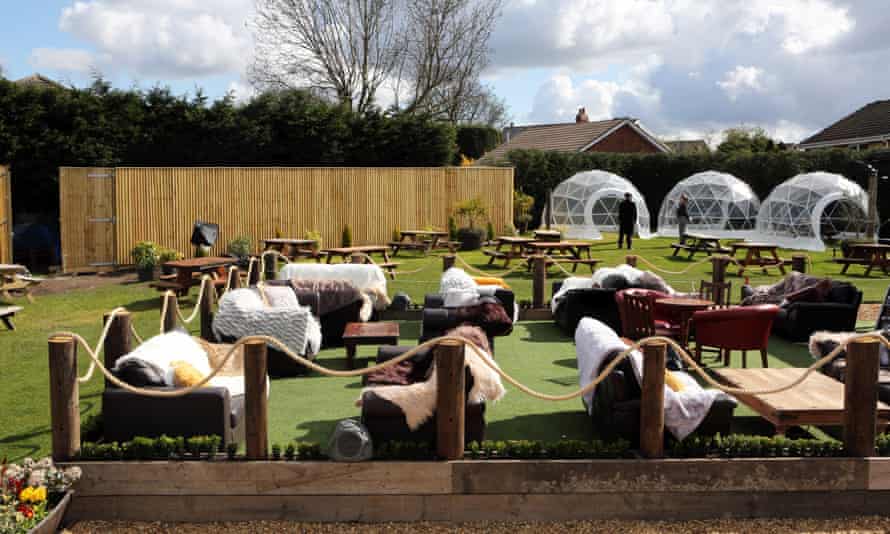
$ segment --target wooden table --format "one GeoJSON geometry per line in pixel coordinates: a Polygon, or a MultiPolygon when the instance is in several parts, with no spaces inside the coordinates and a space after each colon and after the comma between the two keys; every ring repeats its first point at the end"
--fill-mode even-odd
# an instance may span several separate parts
{"type": "Polygon", "coordinates": [[[535,241],[535,239],[512,236],[501,236],[496,238],[497,244],[493,250],[489,249],[483,250],[483,254],[490,256],[488,265],[492,265],[494,261],[499,259],[504,261],[504,268],[508,267],[510,262],[514,259],[520,259],[525,257],[524,248],[527,244],[535,241]]]}
{"type": "Polygon", "coordinates": [[[561,232],[556,230],[534,230],[533,234],[536,240],[541,241],[560,241],[562,236],[561,232]]]}
{"type": "MultiPolygon", "coordinates": [[[[791,389],[779,393],[764,395],[744,395],[734,394],[738,399],[774,425],[777,434],[784,434],[791,426],[810,425],[841,426],[843,420],[844,408],[844,384],[819,372],[813,372],[802,383],[791,389]]],[[[757,368],[755,369],[715,369],[714,371],[720,380],[731,386],[752,390],[774,388],[791,382],[799,377],[805,370],[800,368],[757,368]]],[[[890,420],[890,407],[878,401],[878,430],[882,432],[890,420]]]]}
{"type": "Polygon", "coordinates": [[[318,241],[314,239],[280,238],[268,238],[263,240],[264,244],[264,250],[274,250],[291,259],[301,257],[313,257],[320,261],[321,256],[315,252],[318,245],[318,241]]]}
{"type": "Polygon", "coordinates": [[[191,287],[200,284],[200,278],[195,278],[194,274],[212,273],[218,277],[226,278],[226,268],[238,261],[235,257],[200,257],[191,259],[175,260],[166,262],[162,265],[176,269],[175,280],[164,280],[153,282],[150,286],[160,290],[173,290],[180,296],[187,295],[191,287]]]}
{"type": "Polygon", "coordinates": [[[356,347],[359,345],[398,345],[399,337],[399,324],[394,322],[353,322],[347,324],[344,332],[343,339],[344,345],[346,349],[347,363],[350,370],[355,368],[356,347]]]}
{"type": "Polygon", "coordinates": [[[730,244],[731,251],[729,255],[734,257],[738,250],[745,250],[747,251],[744,259],[740,261],[741,265],[737,275],[741,276],[750,266],[756,266],[762,268],[765,274],[767,267],[776,266],[784,276],[785,273],[784,262],[777,254],[778,246],[774,244],[751,242],[736,242],[730,244]],[[763,257],[763,253],[767,253],[772,257],[763,257]]]}
{"type": "Polygon", "coordinates": [[[528,270],[532,269],[534,255],[544,254],[550,256],[554,261],[548,261],[548,264],[555,262],[573,264],[573,272],[575,272],[578,264],[585,264],[590,266],[592,270],[599,260],[592,259],[590,251],[591,247],[590,243],[579,241],[533,241],[525,245],[525,251],[527,256],[528,270]]]}
{"type": "Polygon", "coordinates": [[[28,301],[33,303],[34,300],[31,291],[34,286],[39,285],[42,280],[30,276],[30,272],[25,266],[18,264],[0,264],[0,296],[7,300],[11,299],[11,293],[20,293],[26,297],[28,301]]]}
{"type": "MultiPolygon", "coordinates": [[[[363,254],[369,256],[376,254],[380,254],[383,259],[383,263],[377,263],[376,265],[387,271],[392,279],[396,278],[394,269],[400,264],[396,262],[392,262],[389,255],[389,247],[384,245],[368,245],[364,246],[330,248],[323,251],[327,256],[326,262],[330,264],[335,256],[341,258],[344,262],[354,254],[363,254]]],[[[368,258],[366,258],[364,263],[368,263],[368,258]]]]}
{"type": "Polygon", "coordinates": [[[709,255],[716,253],[728,254],[730,250],[721,246],[719,238],[704,234],[700,234],[686,233],[686,243],[672,243],[671,246],[674,250],[672,255],[676,257],[681,250],[688,251],[688,258],[692,260],[697,252],[703,252],[709,255]]]}
{"type": "Polygon", "coordinates": [[[689,352],[688,346],[689,328],[692,317],[695,312],[707,309],[714,305],[713,301],[699,298],[677,297],[667,297],[665,298],[656,299],[655,304],[667,309],[669,313],[677,317],[680,322],[680,339],[677,341],[689,352]]]}
{"type": "Polygon", "coordinates": [[[861,265],[866,266],[865,272],[865,276],[869,276],[874,268],[880,268],[885,275],[888,274],[888,266],[890,266],[890,258],[887,257],[890,252],[890,245],[875,243],[857,243],[849,245],[850,255],[844,258],[835,258],[834,262],[844,264],[840,274],[845,274],[851,264],[861,265]]]}
{"type": "Polygon", "coordinates": [[[439,245],[440,239],[449,236],[447,232],[440,231],[418,230],[406,230],[400,232],[400,240],[388,243],[392,250],[393,256],[396,256],[400,249],[406,249],[421,250],[425,254],[434,249],[439,245]]]}

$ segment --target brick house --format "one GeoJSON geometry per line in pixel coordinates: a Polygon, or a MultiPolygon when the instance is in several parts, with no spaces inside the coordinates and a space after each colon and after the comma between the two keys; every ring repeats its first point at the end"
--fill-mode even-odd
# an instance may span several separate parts
{"type": "Polygon", "coordinates": [[[868,104],[801,142],[797,147],[802,150],[810,150],[824,148],[849,148],[857,150],[862,150],[876,148],[890,148],[890,100],[879,100],[868,104]]]}

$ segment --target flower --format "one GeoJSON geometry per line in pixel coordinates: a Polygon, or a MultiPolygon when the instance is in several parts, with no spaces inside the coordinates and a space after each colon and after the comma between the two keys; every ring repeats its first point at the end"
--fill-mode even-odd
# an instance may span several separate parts
{"type": "Polygon", "coordinates": [[[22,490],[19,495],[19,500],[24,503],[32,503],[36,504],[46,500],[47,492],[46,488],[42,486],[38,487],[32,487],[28,486],[22,490]]]}
{"type": "Polygon", "coordinates": [[[20,504],[16,507],[16,511],[22,514],[24,518],[29,519],[33,518],[34,514],[33,510],[30,505],[24,504],[20,504]]]}

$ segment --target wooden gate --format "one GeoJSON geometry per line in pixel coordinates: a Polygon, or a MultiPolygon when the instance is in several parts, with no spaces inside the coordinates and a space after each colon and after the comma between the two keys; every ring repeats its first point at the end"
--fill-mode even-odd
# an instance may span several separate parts
{"type": "Polygon", "coordinates": [[[11,204],[11,175],[8,166],[0,166],[0,263],[12,263],[12,234],[13,224],[11,204]]]}
{"type": "Polygon", "coordinates": [[[109,270],[115,267],[115,245],[114,168],[80,168],[62,167],[60,171],[59,181],[60,191],[60,225],[62,248],[62,267],[64,272],[83,272],[109,270]]]}

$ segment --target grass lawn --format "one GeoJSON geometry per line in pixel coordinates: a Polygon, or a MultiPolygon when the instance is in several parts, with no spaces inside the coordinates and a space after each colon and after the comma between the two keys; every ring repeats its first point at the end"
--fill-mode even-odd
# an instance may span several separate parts
{"type": "MultiPolygon", "coordinates": [[[[121,305],[133,312],[136,328],[144,336],[159,331],[160,295],[143,284],[134,283],[42,296],[33,304],[23,303],[24,309],[17,317],[17,332],[0,332],[0,442],[0,455],[14,459],[48,454],[50,446],[47,357],[47,336],[57,330],[74,330],[93,343],[100,333],[102,313],[121,305]]],[[[333,425],[339,420],[360,414],[354,403],[360,392],[360,380],[312,376],[272,381],[270,412],[270,442],[284,442],[295,439],[325,442],[333,425]]],[[[573,345],[551,322],[524,322],[517,325],[511,336],[497,340],[497,359],[502,368],[535,389],[557,394],[578,387],[573,345]]],[[[507,397],[487,411],[488,436],[493,439],[531,439],[588,438],[594,431],[578,400],[559,403],[539,401],[508,387],[507,397]]],[[[422,302],[423,295],[437,290],[442,261],[437,255],[424,258],[408,252],[398,257],[403,271],[422,270],[389,283],[390,295],[402,290],[416,302],[422,302]]],[[[831,253],[810,253],[816,273],[849,280],[865,291],[866,301],[881,301],[889,280],[874,273],[869,279],[857,274],[838,277],[839,266],[830,262],[831,253]]],[[[645,257],[662,268],[678,272],[694,262],[670,257],[669,239],[636,240],[634,254],[645,257]]],[[[770,347],[770,366],[805,366],[811,361],[804,346],[773,338],[770,347]]],[[[690,290],[698,280],[710,278],[710,265],[705,263],[682,275],[663,275],[678,290],[690,290]]],[[[97,377],[81,387],[81,411],[83,415],[98,412],[102,380],[97,377]]],[[[608,240],[595,243],[592,254],[606,265],[622,263],[626,251],[617,250],[610,235],[608,240]]],[[[531,275],[520,271],[507,277],[520,299],[531,299],[531,275]]],[[[324,350],[319,356],[320,364],[341,369],[345,364],[343,348],[324,350]]],[[[407,321],[401,325],[402,344],[413,344],[419,334],[419,323],[407,321]]],[[[759,272],[751,273],[752,284],[770,283],[779,277],[773,268],[768,277],[759,272]]],[[[488,258],[478,252],[462,254],[473,266],[484,267],[488,258]]],[[[376,350],[372,347],[359,347],[359,356],[371,357],[376,350]]],[[[87,369],[87,358],[81,353],[80,361],[81,373],[87,369]]],[[[194,299],[184,299],[181,305],[190,311],[194,299]]],[[[742,406],[735,413],[741,417],[752,413],[742,406]]],[[[740,284],[740,279],[732,274],[733,285],[740,284]]],[[[579,276],[590,272],[579,266],[579,276]]],[[[740,356],[734,356],[733,365],[739,365],[740,356]]],[[[861,267],[850,268],[860,274],[861,267]]]]}

